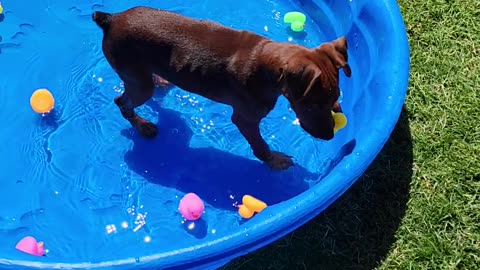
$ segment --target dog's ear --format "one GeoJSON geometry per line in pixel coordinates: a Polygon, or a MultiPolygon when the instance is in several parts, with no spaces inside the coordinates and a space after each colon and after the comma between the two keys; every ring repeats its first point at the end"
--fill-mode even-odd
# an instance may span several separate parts
{"type": "Polygon", "coordinates": [[[308,86],[306,87],[304,92],[302,96],[304,97],[308,95],[311,91],[313,89],[320,83],[321,76],[322,72],[317,66],[311,65],[304,71],[310,73],[304,75],[311,79],[310,80],[308,86]]]}
{"type": "Polygon", "coordinates": [[[325,52],[328,56],[337,69],[342,68],[346,76],[349,77],[351,76],[351,69],[348,63],[348,46],[346,38],[343,36],[338,38],[331,42],[320,45],[316,50],[325,52]]]}
{"type": "Polygon", "coordinates": [[[281,74],[278,82],[283,82],[286,91],[284,91],[287,97],[290,97],[294,100],[298,101],[309,94],[321,81],[321,77],[322,71],[315,65],[313,64],[297,68],[281,69],[280,68],[281,74]]]}

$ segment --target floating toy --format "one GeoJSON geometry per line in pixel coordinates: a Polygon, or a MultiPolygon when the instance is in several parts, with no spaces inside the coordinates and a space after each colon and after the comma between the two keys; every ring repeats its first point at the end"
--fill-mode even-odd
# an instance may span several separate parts
{"type": "Polygon", "coordinates": [[[243,205],[239,205],[238,208],[238,212],[240,216],[246,219],[247,219],[251,218],[254,214],[255,212],[249,209],[247,206],[243,205]]]}
{"type": "Polygon", "coordinates": [[[45,254],[44,247],[44,243],[42,242],[37,242],[37,241],[34,237],[30,236],[26,236],[17,243],[16,248],[16,249],[28,254],[36,256],[42,256],[45,254]]]}
{"type": "Polygon", "coordinates": [[[46,89],[41,88],[35,91],[32,95],[30,99],[30,104],[33,110],[38,113],[43,114],[48,113],[53,109],[55,101],[52,94],[46,89]]]}
{"type": "Polygon", "coordinates": [[[255,212],[260,212],[267,207],[266,203],[255,198],[249,195],[245,195],[242,199],[242,203],[251,210],[255,212]]]}
{"type": "Polygon", "coordinates": [[[1,1],[0,4],[0,15],[3,14],[3,7],[1,1]]]}
{"type": "Polygon", "coordinates": [[[306,20],[306,16],[303,13],[299,12],[289,12],[284,15],[284,23],[286,23],[290,24],[290,27],[292,31],[296,32],[300,32],[304,30],[306,20]]]}
{"type": "Polygon", "coordinates": [[[346,125],[347,124],[347,120],[346,116],[342,113],[336,113],[332,111],[331,111],[334,121],[334,133],[335,133],[339,130],[343,129],[346,125]]]}
{"type": "Polygon", "coordinates": [[[267,207],[267,204],[249,195],[244,195],[242,199],[242,205],[237,206],[239,207],[238,212],[240,216],[247,219],[252,217],[255,212],[258,213],[260,212],[267,207]]]}
{"type": "Polygon", "coordinates": [[[204,204],[200,198],[194,193],[188,193],[180,200],[179,207],[178,209],[182,216],[184,218],[191,221],[199,219],[203,213],[204,209],[204,204]]]}

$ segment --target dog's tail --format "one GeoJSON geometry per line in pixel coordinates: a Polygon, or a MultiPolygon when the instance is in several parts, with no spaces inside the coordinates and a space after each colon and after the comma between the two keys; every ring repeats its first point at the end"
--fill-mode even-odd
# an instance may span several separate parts
{"type": "Polygon", "coordinates": [[[95,11],[92,15],[92,18],[100,28],[102,28],[103,31],[108,31],[108,30],[110,27],[112,20],[112,14],[111,14],[104,12],[99,11],[95,11]]]}

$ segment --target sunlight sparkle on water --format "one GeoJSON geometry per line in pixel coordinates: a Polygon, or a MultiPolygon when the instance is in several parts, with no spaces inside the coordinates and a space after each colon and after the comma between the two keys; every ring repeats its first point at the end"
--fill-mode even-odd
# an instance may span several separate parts
{"type": "Polygon", "coordinates": [[[128,222],[127,221],[123,221],[121,224],[121,227],[125,229],[129,228],[128,227],[128,222]]]}
{"type": "Polygon", "coordinates": [[[151,237],[149,236],[145,236],[144,238],[144,242],[147,243],[149,243],[151,241],[151,237]]]}
{"type": "Polygon", "coordinates": [[[117,230],[115,225],[114,224],[110,224],[106,226],[106,230],[107,234],[109,234],[116,233],[117,230]]]}
{"type": "Polygon", "coordinates": [[[138,212],[137,217],[135,221],[136,226],[137,225],[133,230],[135,232],[139,230],[141,228],[146,224],[146,221],[145,221],[147,213],[144,214],[146,215],[142,215],[140,212],[139,214],[138,212]]]}

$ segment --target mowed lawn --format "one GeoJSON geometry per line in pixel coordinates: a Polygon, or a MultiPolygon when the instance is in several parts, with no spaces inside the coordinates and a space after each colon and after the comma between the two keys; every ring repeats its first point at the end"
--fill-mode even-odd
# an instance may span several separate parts
{"type": "Polygon", "coordinates": [[[442,269],[480,269],[480,0],[400,0],[399,4],[406,24],[411,52],[411,71],[408,95],[402,115],[390,139],[376,160],[352,188],[323,213],[296,231],[268,246],[234,261],[222,269],[227,270],[274,269],[442,269]]]}

